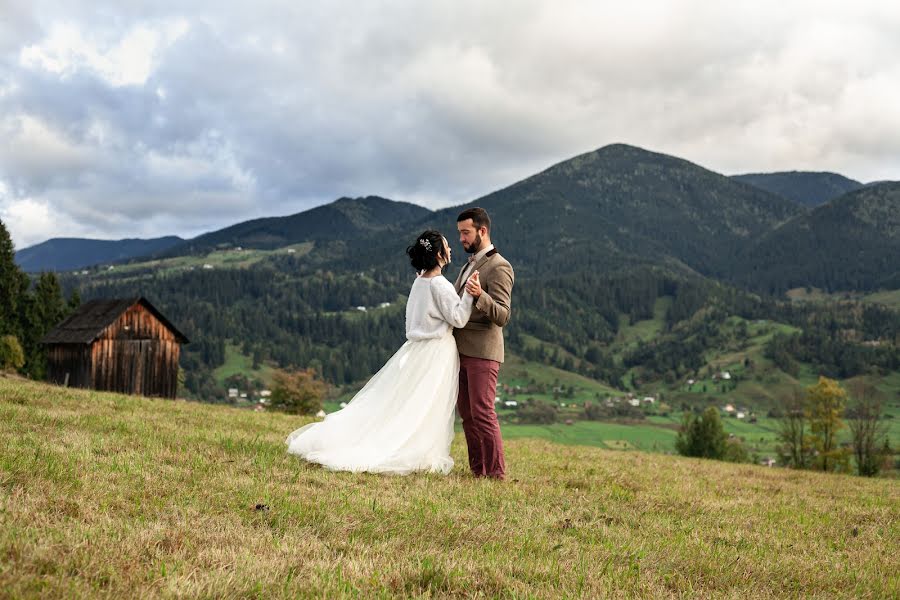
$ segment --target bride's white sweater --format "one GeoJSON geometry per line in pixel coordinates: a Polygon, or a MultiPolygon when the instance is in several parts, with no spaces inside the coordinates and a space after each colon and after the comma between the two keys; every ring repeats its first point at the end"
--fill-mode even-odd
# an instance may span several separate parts
{"type": "Polygon", "coordinates": [[[452,283],[443,276],[439,275],[431,278],[418,277],[411,288],[406,308],[406,338],[411,341],[441,338],[448,334],[453,327],[462,328],[468,321],[472,312],[473,298],[468,292],[464,292],[462,297],[458,296],[452,283]]]}

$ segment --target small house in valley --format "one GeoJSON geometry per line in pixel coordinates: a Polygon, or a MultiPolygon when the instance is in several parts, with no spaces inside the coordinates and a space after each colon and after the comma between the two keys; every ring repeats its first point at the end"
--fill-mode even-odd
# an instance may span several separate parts
{"type": "Polygon", "coordinates": [[[149,396],[175,397],[177,390],[178,365],[181,346],[189,340],[144,297],[123,299],[100,299],[87,302],[45,336],[41,342],[47,346],[49,381],[60,385],[149,396]]]}

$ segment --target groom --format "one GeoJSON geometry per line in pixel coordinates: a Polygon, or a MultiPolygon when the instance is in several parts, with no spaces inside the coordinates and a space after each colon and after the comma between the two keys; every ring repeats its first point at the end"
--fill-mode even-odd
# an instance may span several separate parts
{"type": "Polygon", "coordinates": [[[475,207],[464,211],[458,216],[457,226],[463,247],[470,256],[454,284],[459,295],[466,289],[475,299],[470,319],[462,329],[453,329],[461,359],[457,408],[462,420],[467,445],[470,468],[476,477],[489,477],[502,480],[505,476],[505,464],[501,435],[494,404],[499,366],[504,360],[504,343],[502,329],[509,321],[511,293],[514,281],[514,273],[510,263],[499,254],[491,242],[491,219],[484,209],[475,207]]]}

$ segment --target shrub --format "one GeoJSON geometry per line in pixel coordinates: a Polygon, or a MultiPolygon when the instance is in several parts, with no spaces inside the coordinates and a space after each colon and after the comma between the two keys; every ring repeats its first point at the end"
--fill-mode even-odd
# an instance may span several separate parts
{"type": "Polygon", "coordinates": [[[631,406],[628,402],[622,402],[609,406],[593,403],[587,405],[584,410],[584,418],[588,420],[608,420],[621,419],[640,420],[645,418],[646,414],[640,408],[631,406]]]}
{"type": "Polygon", "coordinates": [[[20,369],[24,366],[25,362],[24,352],[21,345],[16,337],[12,335],[5,335],[0,338],[0,370],[16,370],[20,369]]]}
{"type": "Polygon", "coordinates": [[[558,408],[554,405],[543,401],[537,400],[528,402],[521,406],[517,412],[518,422],[524,424],[551,424],[557,421],[558,408]]]}
{"type": "Polygon", "coordinates": [[[747,463],[752,462],[751,457],[745,445],[738,438],[731,438],[726,441],[725,453],[723,459],[728,462],[741,463],[747,463]]]}
{"type": "Polygon", "coordinates": [[[720,418],[718,409],[714,407],[709,407],[699,416],[689,413],[685,413],[681,428],[676,439],[676,448],[679,454],[686,456],[719,459],[725,458],[726,450],[726,444],[727,438],[720,418]]]}
{"type": "Polygon", "coordinates": [[[317,378],[317,374],[314,368],[291,372],[278,371],[274,374],[272,394],[271,398],[273,407],[293,414],[313,414],[322,409],[322,400],[327,390],[327,384],[317,378]]]}

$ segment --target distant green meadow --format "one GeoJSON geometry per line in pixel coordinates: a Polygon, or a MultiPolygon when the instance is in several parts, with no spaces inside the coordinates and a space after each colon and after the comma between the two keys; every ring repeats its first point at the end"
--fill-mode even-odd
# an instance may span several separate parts
{"type": "Polygon", "coordinates": [[[589,421],[577,421],[570,424],[537,425],[501,424],[503,439],[538,438],[569,445],[581,445],[620,450],[639,450],[659,452],[670,452],[674,450],[676,431],[668,428],[652,426],[629,425],[613,423],[589,421]]]}
{"type": "MultiPolygon", "coordinates": [[[[552,367],[511,357],[501,370],[498,387],[501,402],[497,405],[504,439],[537,438],[568,445],[583,445],[610,449],[673,453],[675,449],[675,439],[683,415],[677,404],[685,400],[695,406],[705,406],[711,402],[723,410],[727,404],[751,411],[742,420],[722,412],[725,431],[741,440],[753,458],[773,458],[777,455],[779,419],[766,416],[769,406],[778,405],[797,389],[802,390],[816,381],[817,375],[808,368],[803,369],[797,379],[791,378],[775,370],[770,381],[746,380],[739,383],[737,388],[723,393],[720,389],[721,382],[702,381],[673,390],[662,390],[663,400],[670,403],[668,415],[652,414],[658,412],[658,404],[651,407],[646,419],[623,422],[605,422],[584,420],[583,403],[597,403],[608,397],[624,397],[625,393],[591,379],[552,367]],[[502,402],[512,399],[520,403],[529,399],[556,404],[559,409],[559,422],[551,425],[518,424],[517,409],[506,408],[502,402]],[[503,393],[503,386],[527,386],[532,382],[575,390],[571,398],[565,397],[565,393],[521,393],[513,396],[503,393]]],[[[885,407],[888,438],[893,449],[900,448],[900,372],[885,377],[868,379],[882,391],[888,399],[885,407]]],[[[340,409],[339,403],[352,399],[353,391],[348,389],[340,398],[325,404],[326,413],[340,409]]],[[[845,428],[839,435],[840,441],[849,442],[849,431],[845,428]]]]}

